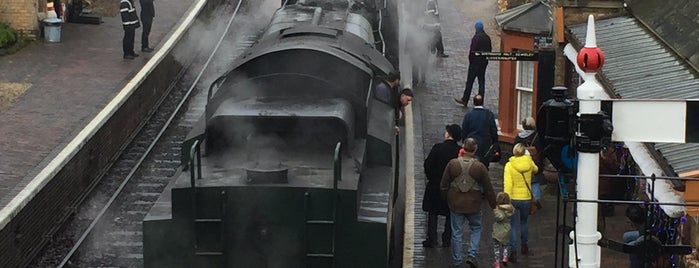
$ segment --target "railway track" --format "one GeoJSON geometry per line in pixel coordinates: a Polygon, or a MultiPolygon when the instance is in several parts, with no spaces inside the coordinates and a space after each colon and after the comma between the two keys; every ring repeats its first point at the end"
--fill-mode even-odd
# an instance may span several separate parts
{"type": "Polygon", "coordinates": [[[29,267],[143,267],[142,221],[158,198],[180,167],[181,145],[190,129],[203,113],[206,101],[206,90],[211,81],[228,69],[235,58],[254,43],[262,26],[258,21],[269,21],[264,19],[257,19],[253,16],[255,7],[244,7],[245,0],[238,0],[227,9],[219,12],[219,16],[212,23],[224,21],[229,23],[211,54],[199,57],[204,59],[196,60],[172,85],[170,92],[133,140],[124,150],[119,158],[76,210],[74,214],[56,233],[37,259],[29,267]]]}

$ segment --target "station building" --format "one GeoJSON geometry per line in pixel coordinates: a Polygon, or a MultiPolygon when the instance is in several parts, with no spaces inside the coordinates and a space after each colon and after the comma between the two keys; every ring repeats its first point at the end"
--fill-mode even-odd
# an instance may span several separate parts
{"type": "MultiPolygon", "coordinates": [[[[495,17],[502,34],[500,52],[536,51],[536,38],[549,37],[552,41],[552,49],[555,53],[555,72],[550,78],[555,85],[565,85],[569,90],[569,96],[574,97],[576,89],[583,81],[571,60],[576,60],[569,53],[581,50],[585,41],[586,17],[591,14],[595,16],[598,47],[603,51],[606,57],[605,64],[596,76],[610,99],[699,99],[699,53],[696,42],[699,31],[699,23],[696,19],[699,3],[693,0],[677,0],[669,2],[636,0],[616,1],[589,1],[560,0],[556,1],[532,1],[510,8],[495,17]]],[[[511,143],[522,128],[520,120],[530,115],[536,118],[537,106],[546,88],[541,85],[552,81],[541,81],[542,75],[538,73],[540,61],[505,61],[500,63],[499,106],[500,142],[511,143]]],[[[699,178],[699,144],[641,143],[633,144],[627,143],[633,158],[639,161],[637,174],[690,178],[699,178]]],[[[699,202],[699,181],[669,181],[662,184],[666,189],[667,196],[656,196],[658,202],[699,202]]],[[[691,245],[696,250],[699,246],[699,207],[686,206],[679,217],[677,230],[682,232],[682,244],[691,245]]],[[[699,264],[699,256],[694,255],[680,260],[689,268],[699,264]]],[[[637,183],[645,183],[641,178],[637,183]]]]}

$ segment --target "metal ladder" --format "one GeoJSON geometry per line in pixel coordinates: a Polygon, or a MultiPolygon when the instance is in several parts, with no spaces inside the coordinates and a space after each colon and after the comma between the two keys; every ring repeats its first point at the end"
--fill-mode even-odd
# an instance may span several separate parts
{"type": "Polygon", "coordinates": [[[226,211],[227,195],[226,191],[222,191],[220,201],[221,208],[220,209],[219,218],[199,218],[198,213],[197,204],[198,192],[196,186],[196,180],[201,179],[201,154],[199,144],[201,143],[197,140],[192,145],[190,152],[190,177],[192,198],[193,238],[194,264],[197,265],[201,263],[211,264],[215,262],[217,267],[226,267],[226,249],[224,241],[225,229],[224,221],[226,211]],[[211,240],[204,243],[201,234],[202,230],[206,231],[218,229],[218,234],[214,236],[214,243],[211,240]],[[210,248],[204,246],[206,245],[211,246],[212,244],[218,244],[217,248],[210,248]],[[215,260],[202,260],[202,258],[211,259],[215,260]],[[215,226],[219,228],[211,228],[215,226]]]}
{"type": "Polygon", "coordinates": [[[319,229],[325,226],[331,226],[332,230],[330,249],[322,252],[310,252],[310,245],[307,245],[307,251],[306,258],[308,262],[307,267],[312,267],[313,260],[324,259],[328,260],[332,263],[330,267],[335,267],[336,227],[336,218],[338,194],[338,183],[341,179],[341,154],[340,156],[341,143],[338,142],[335,149],[334,156],[334,172],[332,198],[332,215],[331,219],[309,219],[309,213],[308,213],[311,196],[309,192],[305,192],[304,204],[304,208],[306,232],[306,236],[307,242],[309,242],[310,235],[318,232],[313,232],[314,229],[319,229]]]}

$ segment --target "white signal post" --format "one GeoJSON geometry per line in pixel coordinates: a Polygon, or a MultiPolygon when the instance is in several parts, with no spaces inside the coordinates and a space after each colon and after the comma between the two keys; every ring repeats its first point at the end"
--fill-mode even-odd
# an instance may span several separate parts
{"type": "MultiPolygon", "coordinates": [[[[597,245],[602,236],[597,230],[598,204],[593,202],[577,202],[576,231],[571,231],[570,236],[575,242],[569,246],[569,267],[582,268],[600,268],[601,247],[597,245]]],[[[601,50],[597,48],[594,23],[594,19],[591,14],[588,18],[587,32],[585,45],[578,55],[577,60],[580,67],[584,72],[584,83],[577,88],[577,97],[579,101],[579,114],[597,114],[601,109],[601,100],[606,96],[601,85],[596,81],[595,74],[603,65],[604,57],[601,50]]],[[[598,200],[598,191],[599,153],[578,152],[577,181],[577,199],[598,200]]]]}

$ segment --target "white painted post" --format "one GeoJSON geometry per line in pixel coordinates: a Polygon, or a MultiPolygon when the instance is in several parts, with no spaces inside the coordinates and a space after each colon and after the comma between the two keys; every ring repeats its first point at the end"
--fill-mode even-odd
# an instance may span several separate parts
{"type": "MultiPolygon", "coordinates": [[[[569,267],[584,268],[600,268],[601,248],[597,244],[602,235],[597,231],[598,204],[590,202],[577,202],[576,231],[571,232],[570,236],[575,242],[569,246],[569,267]]],[[[577,88],[577,97],[579,101],[579,114],[597,114],[601,109],[601,100],[605,94],[601,86],[596,80],[595,75],[603,63],[604,59],[602,54],[596,46],[594,19],[591,14],[588,18],[588,26],[585,46],[578,55],[578,62],[584,73],[584,83],[577,88]]],[[[577,199],[590,200],[598,200],[599,153],[579,152],[578,156],[577,179],[577,199]]]]}

